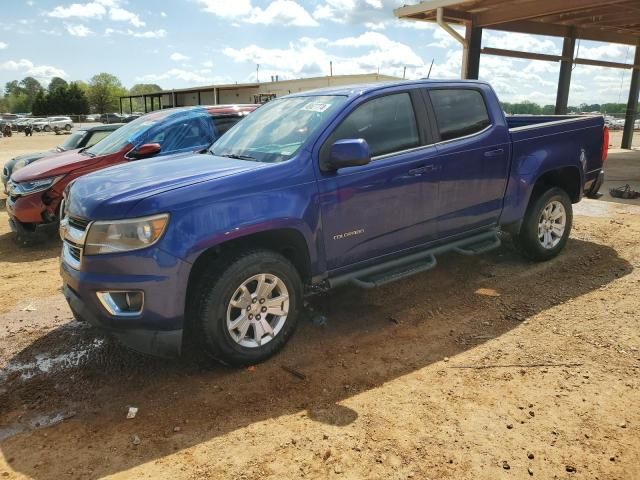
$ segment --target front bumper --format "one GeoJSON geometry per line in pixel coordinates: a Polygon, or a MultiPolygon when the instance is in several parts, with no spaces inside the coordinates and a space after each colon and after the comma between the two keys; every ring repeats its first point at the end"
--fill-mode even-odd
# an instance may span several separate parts
{"type": "Polygon", "coordinates": [[[188,277],[191,265],[176,258],[157,248],[152,248],[131,253],[88,256],[83,257],[81,269],[77,270],[62,260],[60,270],[64,285],[63,292],[72,310],[78,316],[90,323],[101,328],[114,335],[124,345],[139,352],[156,356],[169,357],[179,356],[181,352],[185,305],[188,277]],[[144,308],[139,316],[115,316],[110,314],[98,299],[96,292],[134,290],[144,292],[144,308]]]}

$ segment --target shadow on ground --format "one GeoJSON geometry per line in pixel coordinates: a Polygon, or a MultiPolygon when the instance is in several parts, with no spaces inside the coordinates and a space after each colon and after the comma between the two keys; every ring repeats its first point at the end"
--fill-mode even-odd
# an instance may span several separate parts
{"type": "Polygon", "coordinates": [[[87,352],[68,368],[36,374],[26,380],[18,370],[8,374],[0,391],[0,414],[7,424],[24,422],[37,413],[63,411],[75,417],[56,426],[20,433],[0,443],[0,449],[11,468],[33,479],[57,479],[68,471],[78,478],[98,478],[126,470],[252,424],[290,414],[305,412],[311,420],[342,427],[356,420],[359,413],[339,402],[448,357],[454,364],[456,355],[519,327],[522,320],[597,289],[632,271],[632,266],[609,247],[572,238],[562,256],[543,264],[526,263],[508,246],[482,257],[443,256],[436,270],[371,291],[343,289],[313,300],[313,307],[329,317],[324,328],[303,320],[296,334],[281,354],[253,368],[237,370],[185,360],[172,362],[141,357],[97,336],[94,330],[72,324],[41,337],[12,358],[11,365],[26,365],[45,354],[57,358],[75,352],[87,352]],[[129,404],[141,408],[135,420],[124,420],[129,404]],[[491,288],[500,293],[499,297],[477,295],[477,288],[491,288]],[[291,375],[282,366],[294,368],[304,379],[291,375]],[[131,443],[133,434],[143,439],[139,448],[131,443]],[[174,433],[174,425],[182,426],[179,434],[174,433]]]}

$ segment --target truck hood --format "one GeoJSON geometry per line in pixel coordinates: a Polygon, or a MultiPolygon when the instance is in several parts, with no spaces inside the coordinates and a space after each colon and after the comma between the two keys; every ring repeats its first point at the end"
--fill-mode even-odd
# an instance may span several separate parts
{"type": "Polygon", "coordinates": [[[73,170],[91,165],[99,161],[101,157],[92,157],[82,153],[78,150],[74,150],[57,154],[52,154],[36,162],[31,163],[13,174],[11,179],[15,182],[33,181],[37,179],[48,178],[66,174],[73,170]]]}
{"type": "Polygon", "coordinates": [[[93,220],[126,218],[128,212],[140,201],[151,196],[194,184],[213,180],[246,171],[260,169],[265,165],[258,162],[239,160],[205,154],[188,153],[135,161],[101,170],[82,177],[73,182],[67,193],[66,207],[68,214],[93,220]]]}

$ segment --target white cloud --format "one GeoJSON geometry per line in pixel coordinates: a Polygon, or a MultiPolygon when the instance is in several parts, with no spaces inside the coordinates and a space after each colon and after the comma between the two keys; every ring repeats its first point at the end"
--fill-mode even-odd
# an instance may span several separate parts
{"type": "Polygon", "coordinates": [[[309,27],[319,25],[306,9],[293,0],[273,0],[265,9],[253,5],[251,0],[240,0],[233,2],[226,0],[198,0],[204,11],[211,13],[223,18],[232,19],[251,24],[290,26],[309,27]]]}
{"type": "Polygon", "coordinates": [[[0,50],[5,49],[8,47],[8,44],[4,42],[0,42],[0,50]]]}
{"type": "Polygon", "coordinates": [[[192,71],[177,68],[173,68],[165,72],[157,74],[148,74],[136,78],[136,81],[154,83],[164,81],[180,81],[195,84],[200,84],[225,83],[230,82],[230,79],[226,77],[217,77],[209,75],[210,71],[202,70],[200,72],[192,71]]]}
{"type": "Polygon", "coordinates": [[[116,34],[135,37],[136,38],[155,39],[164,38],[167,34],[166,30],[162,29],[155,30],[149,31],[134,31],[130,29],[125,30],[121,30],[110,28],[106,28],[104,32],[105,37],[111,36],[112,34],[116,34]]]}
{"type": "Polygon", "coordinates": [[[23,75],[32,76],[45,83],[49,82],[51,78],[55,76],[63,78],[68,76],[66,72],[59,68],[47,65],[36,65],[31,61],[27,59],[21,59],[19,60],[10,60],[0,63],[0,70],[19,72],[23,75]]]}
{"type": "Polygon", "coordinates": [[[67,7],[63,6],[57,6],[45,15],[55,18],[70,18],[101,19],[107,15],[113,21],[130,23],[133,27],[143,27],[147,24],[140,19],[138,15],[120,6],[120,0],[97,0],[87,3],[73,3],[67,7]]]}
{"type": "Polygon", "coordinates": [[[389,23],[394,21],[392,11],[406,3],[406,0],[326,0],[315,8],[312,16],[317,20],[324,20],[337,23],[361,25],[365,23],[378,23],[380,22],[389,23]]]}
{"type": "Polygon", "coordinates": [[[127,22],[131,23],[134,27],[145,27],[146,23],[140,19],[138,15],[134,13],[119,7],[113,7],[109,9],[109,18],[114,21],[120,21],[127,22]]]}
{"type": "Polygon", "coordinates": [[[104,16],[107,11],[104,5],[99,2],[92,2],[90,3],[82,4],[76,3],[72,4],[67,7],[59,6],[55,7],[52,11],[47,13],[47,16],[57,18],[69,18],[73,17],[88,18],[100,18],[104,16]]]}
{"type": "Polygon", "coordinates": [[[204,61],[203,63],[202,61],[202,66],[209,68],[212,68],[214,65],[215,64],[211,61],[204,61]]]}
{"type": "Polygon", "coordinates": [[[94,33],[88,28],[84,25],[79,24],[77,25],[68,24],[65,27],[68,33],[73,36],[85,37],[94,33]]]}
{"type": "Polygon", "coordinates": [[[176,62],[189,60],[190,57],[187,56],[178,52],[175,52],[171,54],[169,58],[173,61],[177,61],[176,62]]]}
{"type": "Polygon", "coordinates": [[[160,13],[161,18],[162,17],[167,17],[167,16],[166,12],[162,11],[160,13]]]}
{"type": "MultiPolygon", "coordinates": [[[[402,76],[404,67],[408,65],[416,76],[421,75],[425,65],[420,57],[407,45],[391,40],[379,32],[368,32],[357,37],[349,37],[330,42],[324,38],[316,39],[305,37],[289,44],[287,48],[267,48],[257,45],[251,45],[241,48],[225,48],[222,53],[235,61],[261,65],[261,78],[268,78],[272,75],[279,75],[282,79],[325,75],[329,73],[329,62],[333,61],[333,74],[342,74],[374,73],[379,70],[382,74],[402,76]],[[359,54],[347,56],[345,49],[359,48],[359,54]]],[[[254,81],[255,73],[248,78],[254,81]]]]}
{"type": "Polygon", "coordinates": [[[488,47],[507,49],[514,50],[550,54],[561,54],[561,44],[559,40],[553,40],[547,37],[518,33],[505,33],[486,30],[483,35],[484,45],[488,47]]]}

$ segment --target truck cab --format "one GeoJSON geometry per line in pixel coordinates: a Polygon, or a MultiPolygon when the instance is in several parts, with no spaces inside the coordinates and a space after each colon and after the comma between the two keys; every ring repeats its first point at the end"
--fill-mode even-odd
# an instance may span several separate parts
{"type": "Polygon", "coordinates": [[[346,284],[370,289],[435,267],[440,253],[480,254],[500,246],[500,231],[509,232],[525,256],[538,262],[557,256],[567,243],[572,221],[571,208],[601,175],[606,152],[603,117],[520,118],[514,125],[504,115],[494,91],[487,83],[476,81],[416,81],[325,89],[274,99],[227,132],[204,154],[186,161],[177,157],[155,164],[143,160],[79,178],[67,192],[61,230],[64,241],[61,269],[66,297],[77,316],[109,330],[134,349],[164,355],[178,355],[182,348],[201,348],[203,352],[226,363],[240,365],[262,361],[278,351],[292,335],[302,308],[304,295],[346,284]],[[184,331],[195,332],[196,343],[184,343],[184,331]]]}

